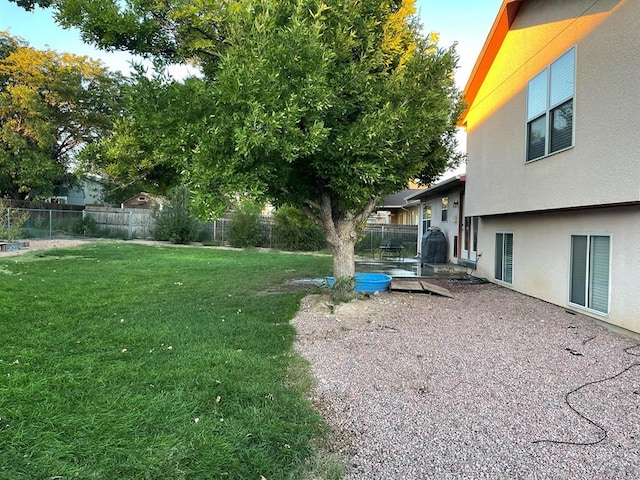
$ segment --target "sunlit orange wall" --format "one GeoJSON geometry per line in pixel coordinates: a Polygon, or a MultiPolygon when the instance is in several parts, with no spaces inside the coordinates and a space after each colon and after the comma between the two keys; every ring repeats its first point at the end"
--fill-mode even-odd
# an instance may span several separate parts
{"type": "Polygon", "coordinates": [[[553,9],[540,8],[544,2],[531,1],[524,4],[506,37],[498,54],[468,111],[466,118],[467,133],[471,133],[478,124],[493,114],[520,92],[524,90],[529,80],[544,68],[591,32],[615,10],[628,0],[600,0],[597,11],[580,16],[584,9],[582,2],[553,2],[557,7],[553,9]],[[553,10],[554,18],[548,17],[553,10]]]}

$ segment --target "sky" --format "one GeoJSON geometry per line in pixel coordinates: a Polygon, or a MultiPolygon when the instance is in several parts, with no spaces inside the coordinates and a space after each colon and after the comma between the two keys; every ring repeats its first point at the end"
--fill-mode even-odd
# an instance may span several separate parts
{"type": "MultiPolygon", "coordinates": [[[[417,0],[416,5],[420,19],[426,31],[434,31],[439,33],[441,47],[447,47],[457,42],[457,51],[460,57],[459,67],[455,77],[460,89],[464,87],[501,4],[503,0],[417,0]]],[[[77,30],[64,30],[56,24],[50,11],[38,8],[33,12],[27,12],[7,0],[0,0],[0,31],[9,30],[12,35],[21,37],[33,47],[39,49],[49,48],[61,52],[67,52],[99,59],[113,70],[118,70],[126,74],[130,71],[131,56],[122,52],[110,53],[96,50],[91,46],[83,43],[77,30]]]]}
{"type": "MultiPolygon", "coordinates": [[[[456,50],[459,56],[458,70],[456,72],[456,82],[461,91],[465,86],[503,0],[417,0],[416,5],[419,18],[426,32],[438,32],[440,47],[448,47],[457,42],[456,50]]],[[[55,23],[51,11],[37,8],[32,12],[27,12],[8,0],[0,0],[0,31],[9,30],[11,35],[21,37],[28,42],[31,47],[38,49],[50,49],[60,52],[67,52],[99,59],[110,69],[120,71],[126,75],[130,72],[131,55],[123,52],[106,52],[97,50],[91,46],[82,42],[79,31],[75,29],[64,30],[55,23]]],[[[458,136],[459,151],[466,152],[466,135],[461,131],[458,136]]],[[[174,69],[172,73],[179,77],[184,75],[187,67],[174,69]]],[[[456,175],[464,171],[464,165],[450,172],[444,176],[456,175]]]]}

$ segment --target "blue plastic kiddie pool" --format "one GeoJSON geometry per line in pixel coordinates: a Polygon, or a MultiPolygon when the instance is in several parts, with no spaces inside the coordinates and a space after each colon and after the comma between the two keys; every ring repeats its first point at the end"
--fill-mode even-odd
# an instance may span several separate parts
{"type": "MultiPolygon", "coordinates": [[[[392,277],[386,274],[378,273],[355,273],[355,291],[359,293],[371,294],[377,292],[383,292],[389,289],[392,277]]],[[[335,281],[334,277],[327,277],[327,282],[331,288],[334,286],[335,281]]]]}

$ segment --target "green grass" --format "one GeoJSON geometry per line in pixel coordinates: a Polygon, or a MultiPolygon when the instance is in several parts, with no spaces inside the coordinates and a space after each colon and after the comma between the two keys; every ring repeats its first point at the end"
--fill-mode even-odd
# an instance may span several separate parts
{"type": "Polygon", "coordinates": [[[304,292],[272,293],[274,286],[282,285],[287,278],[320,277],[330,273],[329,257],[177,247],[151,247],[127,243],[104,242],[71,249],[57,249],[0,259],[0,479],[261,479],[299,478],[316,439],[323,434],[322,422],[304,396],[312,381],[308,367],[292,348],[295,331],[289,323],[304,292]]]}

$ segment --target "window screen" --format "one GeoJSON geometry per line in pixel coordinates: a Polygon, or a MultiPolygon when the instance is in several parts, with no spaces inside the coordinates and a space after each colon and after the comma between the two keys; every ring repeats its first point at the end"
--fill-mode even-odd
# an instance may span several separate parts
{"type": "Polygon", "coordinates": [[[571,240],[571,272],[569,299],[571,303],[603,313],[608,313],[609,307],[609,285],[610,237],[593,235],[572,235],[571,240]]]}
{"type": "Polygon", "coordinates": [[[526,160],[531,161],[573,146],[573,103],[575,79],[575,49],[572,48],[529,82],[527,89],[527,145],[526,160]]]}
{"type": "Polygon", "coordinates": [[[513,233],[496,233],[496,257],[495,279],[511,284],[513,280],[513,233]]]}
{"type": "Polygon", "coordinates": [[[447,222],[448,220],[448,197],[443,197],[441,200],[441,221],[443,222],[447,222]]]}

